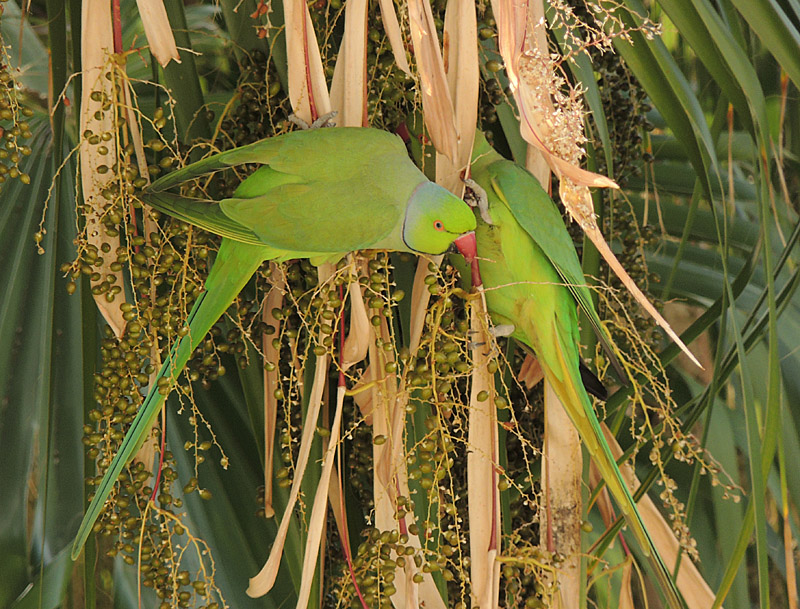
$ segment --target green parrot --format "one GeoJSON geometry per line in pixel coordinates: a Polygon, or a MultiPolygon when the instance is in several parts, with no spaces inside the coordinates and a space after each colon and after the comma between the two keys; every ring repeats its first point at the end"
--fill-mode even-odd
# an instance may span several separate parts
{"type": "MultiPolygon", "coordinates": [[[[547,380],[562,403],[608,487],[625,516],[644,552],[650,557],[672,607],[682,607],[674,584],[648,533],[604,437],[587,391],[603,398],[605,391],[597,378],[582,365],[579,352],[579,330],[576,304],[583,311],[615,363],[608,338],[597,314],[572,241],[557,207],[535,178],[523,168],[505,159],[489,146],[483,135],[479,133],[474,147],[471,177],[488,198],[488,217],[484,209],[476,231],[478,257],[472,263],[472,283],[483,282],[488,311],[495,325],[505,326],[510,335],[533,351],[547,380]]],[[[461,273],[465,283],[470,284],[470,273],[464,268],[461,273]]]]}
{"type": "Polygon", "coordinates": [[[411,161],[401,138],[380,130],[367,128],[326,128],[287,133],[209,157],[158,179],[139,198],[153,208],[224,237],[202,293],[187,316],[188,334],[175,344],[162,366],[119,449],[95,493],[76,536],[71,555],[76,560],[119,475],[144,440],[169,392],[159,392],[159,379],[168,378],[171,386],[211,327],[220,318],[261,264],[267,260],[283,261],[307,257],[315,263],[338,260],[348,252],[363,249],[382,249],[435,255],[444,253],[452,244],[474,250],[476,219],[468,205],[445,189],[429,181],[411,161]],[[197,177],[244,164],[260,165],[235,191],[233,197],[216,202],[164,192],[197,177]]]}

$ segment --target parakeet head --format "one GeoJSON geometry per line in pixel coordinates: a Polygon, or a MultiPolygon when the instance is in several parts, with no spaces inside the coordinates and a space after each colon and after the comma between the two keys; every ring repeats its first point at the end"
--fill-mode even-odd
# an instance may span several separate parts
{"type": "Polygon", "coordinates": [[[411,196],[407,208],[403,228],[403,240],[410,249],[420,253],[443,254],[459,236],[476,228],[476,218],[470,207],[463,201],[445,189],[431,182],[426,181],[419,185],[411,196]]]}

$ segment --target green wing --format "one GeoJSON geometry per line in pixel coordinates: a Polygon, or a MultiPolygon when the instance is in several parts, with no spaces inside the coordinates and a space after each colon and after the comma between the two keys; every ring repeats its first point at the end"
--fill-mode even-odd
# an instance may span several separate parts
{"type": "MultiPolygon", "coordinates": [[[[363,180],[356,192],[351,181],[313,181],[300,184],[282,184],[257,197],[224,199],[219,205],[226,215],[238,223],[252,229],[261,242],[284,250],[322,252],[344,252],[368,248],[383,239],[403,223],[407,198],[401,200],[386,192],[380,178],[376,177],[370,180],[363,180]]],[[[394,249],[405,249],[400,241],[394,249]]]]}
{"type": "MultiPolygon", "coordinates": [[[[400,138],[382,130],[365,128],[324,128],[292,132],[269,138],[211,156],[160,178],[150,186],[150,191],[163,191],[193,179],[218,171],[245,164],[255,164],[268,165],[278,172],[301,177],[316,176],[323,181],[330,178],[346,180],[363,173],[363,165],[388,164],[402,158],[407,158],[407,152],[400,138]]],[[[377,176],[383,178],[392,176],[377,176]]]]}
{"type": "Polygon", "coordinates": [[[610,338],[597,313],[591,293],[585,282],[585,278],[573,244],[558,208],[536,179],[526,170],[507,160],[503,159],[487,164],[477,180],[487,191],[491,189],[511,211],[517,221],[546,255],[586,316],[621,382],[627,382],[627,375],[615,355],[610,338]]]}
{"type": "Polygon", "coordinates": [[[406,249],[399,236],[408,201],[417,186],[426,179],[408,158],[405,147],[399,137],[380,130],[361,128],[336,128],[292,132],[218,154],[188,166],[154,182],[142,197],[170,213],[167,206],[175,210],[181,218],[221,235],[247,243],[259,242],[282,250],[320,254],[336,253],[368,248],[394,235],[396,240],[383,244],[390,249],[406,249]],[[240,184],[232,198],[221,201],[218,210],[211,211],[204,203],[198,212],[189,209],[199,203],[195,198],[181,202],[176,194],[166,200],[157,198],[165,190],[204,175],[246,163],[255,163],[263,165],[240,184]]]}

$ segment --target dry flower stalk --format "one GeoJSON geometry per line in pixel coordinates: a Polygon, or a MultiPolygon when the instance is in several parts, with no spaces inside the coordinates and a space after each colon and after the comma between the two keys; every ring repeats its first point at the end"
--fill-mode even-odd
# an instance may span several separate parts
{"type": "Polygon", "coordinates": [[[413,352],[419,345],[424,327],[426,311],[431,295],[425,283],[425,278],[429,273],[428,266],[431,262],[438,267],[443,259],[443,255],[429,257],[421,256],[418,261],[412,288],[412,304],[410,318],[410,330],[409,349],[413,352]]]}
{"type": "Polygon", "coordinates": [[[341,365],[345,371],[357,363],[361,362],[366,357],[371,344],[375,342],[363,297],[362,287],[357,281],[349,284],[348,290],[351,306],[351,312],[349,326],[349,332],[345,341],[342,358],[341,365]]]}
{"type": "MultiPolygon", "coordinates": [[[[264,508],[266,517],[271,518],[275,512],[273,506],[273,466],[275,433],[277,424],[278,402],[274,391],[280,387],[280,371],[276,364],[270,371],[265,365],[263,373],[264,399],[264,449],[265,499],[264,508]]],[[[274,262],[270,262],[271,277],[271,287],[266,297],[262,311],[262,321],[273,327],[278,328],[280,323],[273,315],[273,310],[282,306],[285,287],[285,279],[279,265],[274,262]]],[[[262,338],[262,348],[265,362],[279,362],[279,352],[268,335],[264,334],[262,338]]]]}
{"type": "Polygon", "coordinates": [[[583,464],[580,437],[576,429],[550,383],[545,379],[544,390],[545,420],[542,473],[542,484],[545,505],[541,515],[540,530],[544,532],[540,543],[548,553],[557,553],[566,557],[554,574],[558,584],[557,599],[561,608],[578,607],[583,584],[581,574],[581,539],[582,505],[581,489],[583,464]]]}
{"type": "MultiPolygon", "coordinates": [[[[158,439],[158,435],[151,431],[134,457],[134,461],[143,463],[148,471],[153,472],[157,448],[159,444],[158,439]]],[[[151,334],[152,346],[150,350],[150,358],[154,368],[152,373],[149,377],[149,384],[154,383],[157,375],[162,363],[160,351],[158,345],[158,336],[156,330],[151,328],[151,334]]],[[[143,214],[143,220],[144,234],[149,235],[157,232],[159,228],[157,223],[150,214],[143,214]]],[[[150,290],[151,303],[155,301],[156,289],[156,285],[151,281],[150,290]]],[[[164,422],[164,412],[162,408],[161,416],[162,420],[162,430],[164,422]]],[[[150,479],[147,483],[151,485],[152,475],[150,479]]]]}
{"type": "MultiPolygon", "coordinates": [[[[298,593],[297,609],[305,609],[308,604],[320,549],[324,539],[324,528],[326,521],[328,497],[328,492],[331,482],[335,453],[339,442],[342,416],[344,408],[345,386],[339,386],[337,390],[336,410],[330,432],[327,449],[323,458],[323,465],[312,508],[305,548],[303,554],[303,565],[300,589],[298,593]]],[[[309,425],[313,430],[314,426],[309,425]]]]}
{"type": "MultiPolygon", "coordinates": [[[[395,607],[406,609],[416,609],[423,607],[430,609],[445,609],[445,605],[431,573],[419,570],[413,560],[407,560],[402,570],[404,576],[400,579],[401,585],[397,586],[398,591],[392,601],[395,607]],[[414,582],[414,576],[421,573],[423,579],[420,583],[414,582]]],[[[409,397],[408,392],[402,386],[395,404],[395,432],[401,439],[394,452],[394,484],[396,484],[398,496],[411,497],[411,493],[408,483],[408,473],[403,451],[402,438],[400,434],[406,423],[406,407],[409,397]]],[[[422,547],[419,535],[408,532],[408,526],[404,517],[400,527],[408,533],[409,539],[407,545],[413,547],[418,553],[422,547]]]]}
{"type": "Polygon", "coordinates": [[[482,299],[474,299],[470,306],[470,328],[473,333],[472,359],[474,368],[471,378],[468,443],[470,448],[467,457],[468,513],[470,528],[470,552],[471,606],[493,609],[499,607],[500,563],[496,560],[500,551],[501,514],[497,471],[499,456],[497,410],[494,398],[494,375],[488,370],[489,356],[493,344],[486,325],[488,316],[482,299]]]}
{"type": "Polygon", "coordinates": [[[541,366],[535,356],[531,354],[527,354],[521,366],[519,371],[516,375],[516,377],[520,382],[525,384],[529,389],[535,386],[545,377],[541,366]]]}
{"type": "Polygon", "coordinates": [[[323,355],[318,358],[307,413],[307,422],[304,426],[292,485],[286,509],[283,515],[268,559],[261,571],[255,576],[250,579],[247,594],[255,599],[266,594],[273,588],[276,579],[290,522],[293,516],[293,511],[299,495],[302,479],[307,466],[320,409],[322,404],[322,395],[327,381],[328,355],[323,355]]]}
{"type": "Polygon", "coordinates": [[[632,557],[629,557],[623,567],[623,572],[618,605],[619,609],[636,609],[636,605],[633,600],[632,587],[633,561],[632,557]]]}
{"type": "MultiPolygon", "coordinates": [[[[408,544],[418,550],[422,547],[419,536],[409,532],[405,516],[398,522],[397,515],[397,496],[411,497],[404,446],[404,431],[406,427],[406,407],[410,398],[403,381],[399,387],[396,373],[384,374],[386,364],[395,360],[393,354],[378,348],[374,340],[370,347],[370,365],[364,375],[373,383],[370,391],[365,391],[360,395],[369,394],[370,415],[373,427],[373,440],[381,436],[384,441],[373,442],[374,483],[373,492],[375,526],[381,531],[398,529],[409,536],[408,544]]],[[[396,593],[390,598],[395,609],[416,609],[421,606],[433,609],[446,609],[431,574],[422,572],[422,582],[414,582],[414,576],[421,572],[413,561],[407,561],[403,567],[396,567],[396,593]]],[[[380,336],[385,343],[391,341],[388,323],[384,317],[379,328],[380,336]]]]}

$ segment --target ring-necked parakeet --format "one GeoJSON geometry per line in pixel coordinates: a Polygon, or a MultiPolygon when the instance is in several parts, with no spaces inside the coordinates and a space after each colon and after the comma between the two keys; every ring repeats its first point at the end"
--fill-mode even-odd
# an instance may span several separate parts
{"type": "Polygon", "coordinates": [[[337,260],[348,252],[361,249],[381,249],[441,255],[455,242],[474,246],[475,216],[465,202],[428,180],[409,158],[402,139],[386,132],[367,128],[334,128],[292,132],[215,155],[160,178],[141,194],[141,200],[154,208],[224,237],[203,291],[188,316],[188,334],[175,345],[160,370],[130,428],[99,486],[82,522],[72,550],[72,559],[77,558],[121,471],[138,450],[167,396],[159,391],[158,379],[167,377],[171,385],[214,323],[219,319],[263,261],[308,258],[317,263],[337,260]],[[244,164],[261,165],[237,187],[233,197],[217,202],[186,197],[164,191],[209,173],[244,164]]]}
{"type": "MultiPolygon", "coordinates": [[[[480,219],[476,230],[478,261],[488,310],[495,324],[514,326],[511,336],[533,350],[549,383],[562,403],[608,487],[627,519],[644,552],[651,556],[665,591],[674,606],[681,606],[673,583],[646,529],[604,437],[582,378],[579,345],[577,305],[583,310],[600,337],[605,340],[604,330],[598,317],[571,239],[558,209],[536,179],[524,169],[505,159],[489,147],[480,133],[475,144],[471,174],[473,181],[486,192],[492,225],[480,219]]],[[[462,276],[467,282],[470,274],[464,269],[462,276]]]]}

